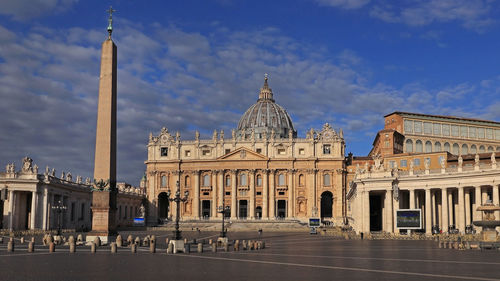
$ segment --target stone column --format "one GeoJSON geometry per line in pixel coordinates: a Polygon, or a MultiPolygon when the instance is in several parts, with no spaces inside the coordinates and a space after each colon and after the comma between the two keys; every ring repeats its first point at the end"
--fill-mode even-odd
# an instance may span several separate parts
{"type": "MultiPolygon", "coordinates": [[[[224,189],[225,185],[224,178],[224,170],[220,170],[218,174],[218,203],[217,207],[219,206],[223,206],[223,202],[225,194],[224,189]]],[[[217,217],[222,217],[222,215],[221,213],[217,213],[217,217]]]]}
{"type": "Polygon", "coordinates": [[[399,231],[397,227],[397,220],[394,218],[397,218],[396,211],[399,210],[399,205],[400,201],[399,198],[394,198],[394,196],[391,196],[393,201],[392,205],[393,207],[393,225],[393,229],[394,233],[399,233],[399,231]]]}
{"type": "Polygon", "coordinates": [[[231,219],[237,219],[237,205],[236,198],[237,194],[236,181],[236,174],[237,170],[231,170],[231,219]]]}
{"type": "Polygon", "coordinates": [[[15,198],[15,194],[13,190],[10,190],[9,193],[9,229],[12,230],[13,230],[14,218],[14,214],[15,198]]]}
{"type": "Polygon", "coordinates": [[[477,186],[474,188],[475,192],[475,204],[473,212],[473,220],[475,220],[477,221],[482,219],[482,215],[480,211],[477,211],[477,207],[481,206],[482,202],[481,191],[481,187],[479,186],[477,186]]]}
{"type": "Polygon", "coordinates": [[[47,223],[48,225],[48,212],[49,208],[48,203],[48,196],[49,196],[47,187],[45,187],[43,191],[43,217],[42,219],[43,223],[42,228],[44,230],[48,230],[47,223]]]}
{"type": "Polygon", "coordinates": [[[250,194],[249,199],[250,197],[249,204],[250,204],[249,209],[250,216],[249,217],[250,219],[254,219],[255,217],[255,169],[254,171],[253,169],[249,171],[249,190],[250,194]]]}
{"type": "Polygon", "coordinates": [[[437,207],[436,200],[436,190],[431,190],[431,224],[432,226],[436,225],[438,220],[436,214],[436,205],[437,207]]]}
{"type": "Polygon", "coordinates": [[[313,210],[315,210],[315,213],[312,214],[313,217],[318,217],[317,202],[317,173],[318,169],[313,169],[313,205],[313,210]]]}
{"type": "MultiPolygon", "coordinates": [[[[32,192],[31,212],[31,217],[30,228],[31,230],[35,229],[36,225],[36,218],[37,214],[36,210],[38,203],[37,205],[38,197],[38,193],[35,191],[32,192]]],[[[70,205],[69,207],[71,207],[70,205]]]]}
{"type": "Polygon", "coordinates": [[[221,172],[217,170],[212,172],[212,195],[211,214],[211,218],[214,219],[217,217],[217,190],[222,188],[220,185],[218,188],[217,183],[217,175],[221,172]]]}
{"type": "Polygon", "coordinates": [[[194,178],[195,182],[194,189],[193,215],[194,219],[199,219],[200,213],[200,171],[198,170],[196,171],[195,172],[194,178]]]}
{"type": "Polygon", "coordinates": [[[468,190],[466,190],[464,196],[465,194],[465,199],[464,197],[465,203],[465,226],[470,225],[472,224],[471,220],[471,216],[470,199],[470,189],[468,190]]]}
{"type": "Polygon", "coordinates": [[[362,230],[365,234],[365,235],[369,233],[370,231],[370,222],[369,224],[370,219],[369,206],[369,192],[364,190],[361,192],[362,200],[362,230]]]}
{"type": "Polygon", "coordinates": [[[464,199],[464,188],[460,186],[458,188],[458,206],[457,223],[457,227],[461,233],[464,233],[465,231],[465,216],[464,212],[465,208],[464,199]]]}
{"type": "Polygon", "coordinates": [[[455,228],[456,227],[456,223],[454,219],[454,204],[453,195],[454,191],[452,188],[448,194],[448,201],[449,213],[448,211],[449,217],[449,224],[455,224],[455,228]]]}
{"type": "Polygon", "coordinates": [[[273,169],[272,168],[271,173],[269,179],[269,218],[271,219],[275,219],[276,215],[275,210],[275,170],[273,169]]]}
{"type": "Polygon", "coordinates": [[[441,191],[441,195],[442,211],[441,215],[442,217],[441,221],[442,225],[441,229],[443,232],[443,233],[448,231],[449,221],[448,211],[449,211],[448,203],[448,199],[447,188],[442,188],[441,191]]]}
{"type": "Polygon", "coordinates": [[[414,189],[410,189],[409,192],[409,208],[411,209],[415,209],[415,191],[414,189]]]}
{"type": "Polygon", "coordinates": [[[293,218],[294,216],[294,207],[293,209],[294,203],[294,189],[293,178],[294,170],[290,169],[289,171],[288,169],[288,206],[287,217],[289,218],[293,218]]]}
{"type": "Polygon", "coordinates": [[[431,211],[431,190],[428,188],[426,188],[425,191],[425,233],[428,235],[432,234],[432,230],[431,211]]]}
{"type": "Polygon", "coordinates": [[[262,209],[262,219],[268,219],[268,199],[269,201],[268,194],[268,174],[269,170],[265,169],[263,171],[263,175],[262,194],[262,200],[263,204],[262,209]]]}
{"type": "Polygon", "coordinates": [[[393,204],[392,191],[393,190],[390,189],[386,190],[386,191],[384,203],[385,219],[386,218],[384,230],[390,233],[393,233],[393,224],[394,226],[393,218],[393,204]]]}

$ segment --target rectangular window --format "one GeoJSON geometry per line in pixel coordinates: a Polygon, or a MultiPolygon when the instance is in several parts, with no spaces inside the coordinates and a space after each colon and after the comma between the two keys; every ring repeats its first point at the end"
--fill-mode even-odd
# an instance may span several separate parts
{"type": "Polygon", "coordinates": [[[328,155],[331,153],[331,146],[329,145],[323,145],[323,154],[328,155]]]}
{"type": "Polygon", "coordinates": [[[389,162],[389,168],[395,168],[395,164],[396,162],[392,160],[390,161],[389,162]]]}
{"type": "Polygon", "coordinates": [[[161,156],[168,156],[168,148],[166,147],[162,147],[161,150],[161,154],[160,152],[161,156]]]}
{"type": "Polygon", "coordinates": [[[493,129],[489,128],[487,128],[486,131],[486,138],[489,139],[493,139],[493,129]]]}
{"type": "Polygon", "coordinates": [[[263,193],[259,192],[256,192],[256,195],[261,195],[263,193]]]}
{"type": "Polygon", "coordinates": [[[464,138],[467,138],[468,136],[468,127],[466,126],[460,126],[460,136],[464,138]]]}
{"type": "Polygon", "coordinates": [[[476,138],[476,128],[474,127],[469,127],[469,137],[472,138],[476,138]]]}
{"type": "Polygon", "coordinates": [[[450,125],[446,124],[443,124],[442,127],[442,135],[447,136],[451,135],[450,134],[450,125]]]}
{"type": "Polygon", "coordinates": [[[207,196],[211,193],[207,192],[203,192],[204,197],[205,196],[207,196]]]}
{"type": "Polygon", "coordinates": [[[451,135],[457,137],[459,136],[459,126],[455,125],[452,125],[451,128],[451,135]]]}
{"type": "Polygon", "coordinates": [[[258,176],[260,177],[257,177],[257,181],[255,182],[257,182],[257,186],[262,186],[262,177],[258,176]]]}
{"type": "Polygon", "coordinates": [[[407,160],[400,160],[400,167],[407,167],[407,160]]]}
{"type": "Polygon", "coordinates": [[[415,159],[413,160],[414,166],[420,166],[420,159],[415,159]]]}
{"type": "Polygon", "coordinates": [[[481,127],[477,129],[477,134],[478,138],[483,139],[484,139],[485,135],[485,131],[483,127],[482,129],[481,127]]]}
{"type": "Polygon", "coordinates": [[[433,134],[436,135],[441,135],[441,124],[438,123],[434,123],[433,126],[433,134]]]}
{"type": "Polygon", "coordinates": [[[500,140],[500,130],[498,129],[496,130],[495,131],[495,138],[496,140],[500,140]]]}
{"type": "Polygon", "coordinates": [[[283,148],[279,148],[278,150],[278,154],[281,155],[285,155],[286,154],[286,150],[283,148]]]}
{"type": "Polygon", "coordinates": [[[423,160],[429,164],[430,167],[431,163],[431,158],[426,158],[423,160]]]}
{"type": "Polygon", "coordinates": [[[256,152],[260,154],[261,152],[262,154],[262,149],[261,148],[257,148],[256,151],[256,152]]]}
{"type": "Polygon", "coordinates": [[[404,120],[404,129],[405,133],[412,133],[413,131],[413,121],[409,120],[404,120]]]}
{"type": "Polygon", "coordinates": [[[418,121],[415,121],[414,124],[414,132],[419,134],[422,133],[422,122],[418,121]]]}
{"type": "Polygon", "coordinates": [[[303,148],[299,148],[299,155],[305,155],[305,149],[303,148]]]}
{"type": "Polygon", "coordinates": [[[444,160],[444,156],[439,156],[438,161],[440,163],[444,160]]]}
{"type": "Polygon", "coordinates": [[[389,148],[390,146],[390,142],[388,141],[386,141],[384,142],[385,148],[389,148]]]}
{"type": "Polygon", "coordinates": [[[225,185],[228,186],[232,185],[231,184],[231,178],[228,176],[227,175],[225,185]]]}
{"type": "Polygon", "coordinates": [[[428,134],[428,135],[432,134],[432,123],[428,122],[424,122],[424,134],[428,134]]]}
{"type": "Polygon", "coordinates": [[[191,155],[191,154],[190,150],[186,150],[185,153],[185,157],[190,157],[191,155]]]}
{"type": "Polygon", "coordinates": [[[209,156],[211,153],[211,151],[207,149],[203,149],[205,150],[202,150],[202,155],[205,156],[209,156]]]}
{"type": "Polygon", "coordinates": [[[225,194],[226,195],[231,195],[231,192],[230,191],[226,191],[225,194]]]}
{"type": "Polygon", "coordinates": [[[285,192],[283,191],[281,191],[277,194],[281,195],[285,195],[285,192]]]}
{"type": "Polygon", "coordinates": [[[229,152],[232,150],[228,149],[225,149],[225,154],[231,153],[229,152]]]}

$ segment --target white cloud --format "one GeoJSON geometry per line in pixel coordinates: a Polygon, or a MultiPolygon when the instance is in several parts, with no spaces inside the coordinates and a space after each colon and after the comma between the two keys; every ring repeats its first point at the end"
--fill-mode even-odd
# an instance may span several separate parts
{"type": "Polygon", "coordinates": [[[15,20],[20,21],[24,21],[43,16],[43,15],[51,13],[56,13],[64,11],[68,9],[73,5],[79,1],[77,0],[0,0],[0,6],[2,7],[0,10],[0,14],[9,15],[15,20]]]}
{"type": "Polygon", "coordinates": [[[317,3],[321,5],[327,6],[338,7],[345,9],[355,9],[360,8],[366,5],[371,1],[369,0],[316,0],[317,3]]]}

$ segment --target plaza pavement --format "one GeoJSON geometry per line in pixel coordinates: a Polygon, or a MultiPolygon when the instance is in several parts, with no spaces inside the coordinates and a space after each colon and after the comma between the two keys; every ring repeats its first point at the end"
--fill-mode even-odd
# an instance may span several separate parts
{"type": "MultiPolygon", "coordinates": [[[[90,253],[89,247],[79,246],[76,253],[69,253],[68,247],[58,246],[55,253],[48,253],[47,247],[41,246],[41,238],[37,237],[35,253],[27,253],[27,243],[21,246],[17,240],[15,252],[11,253],[6,252],[6,242],[0,245],[0,280],[174,280],[347,280],[500,280],[500,251],[493,250],[485,251],[474,250],[464,251],[437,248],[436,242],[430,241],[348,240],[337,240],[330,237],[311,235],[303,233],[264,232],[261,237],[255,232],[245,232],[229,233],[229,239],[258,239],[266,241],[266,249],[256,251],[222,252],[212,253],[206,244],[205,252],[201,254],[195,253],[197,247],[191,247],[191,254],[165,254],[165,237],[170,237],[172,232],[147,232],[157,236],[157,253],[150,254],[147,247],[140,247],[136,254],[131,253],[129,248],[120,248],[116,254],[110,253],[109,247],[100,247],[95,255],[90,253]]],[[[208,239],[216,237],[216,232],[195,232],[183,232],[188,239],[208,239]]],[[[143,238],[147,234],[143,232],[123,232],[124,239],[129,234],[143,238]]]]}

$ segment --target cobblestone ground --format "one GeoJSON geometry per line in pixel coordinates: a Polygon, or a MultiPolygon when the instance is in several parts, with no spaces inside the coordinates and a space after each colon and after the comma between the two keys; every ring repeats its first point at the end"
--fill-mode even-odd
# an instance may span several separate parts
{"type": "MultiPolygon", "coordinates": [[[[336,240],[330,237],[310,235],[306,233],[294,233],[264,232],[261,236],[256,232],[228,233],[229,239],[245,239],[262,240],[266,242],[266,248],[258,251],[236,251],[223,252],[221,247],[217,253],[212,253],[206,244],[204,253],[196,253],[196,247],[192,246],[190,254],[166,254],[165,237],[171,237],[171,232],[121,232],[125,239],[129,234],[143,238],[147,234],[155,234],[157,238],[157,253],[150,254],[147,247],[140,247],[135,255],[127,248],[121,248],[113,255],[108,247],[102,247],[94,254],[90,253],[90,247],[79,246],[76,253],[69,253],[68,247],[58,246],[55,253],[48,253],[48,248],[41,245],[41,238],[37,237],[35,253],[27,253],[27,243],[21,245],[17,239],[13,254],[6,251],[7,238],[0,246],[0,280],[500,280],[500,250],[480,251],[476,250],[462,251],[450,249],[438,249],[436,242],[431,241],[347,240],[336,240]]],[[[216,237],[218,232],[207,232],[187,231],[182,234],[187,238],[207,241],[216,237]]]]}

